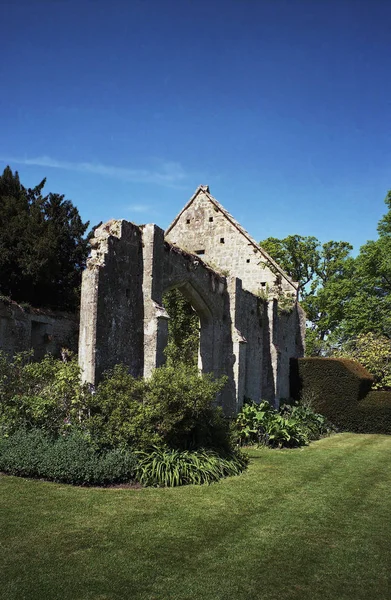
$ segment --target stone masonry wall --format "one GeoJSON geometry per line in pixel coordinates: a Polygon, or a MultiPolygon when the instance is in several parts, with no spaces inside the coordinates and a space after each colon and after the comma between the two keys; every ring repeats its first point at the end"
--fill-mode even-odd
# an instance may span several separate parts
{"type": "MultiPolygon", "coordinates": [[[[242,280],[244,288],[254,293],[274,286],[276,282],[276,274],[267,266],[267,262],[260,249],[250,243],[220,209],[209,200],[208,194],[200,191],[188,208],[181,213],[178,219],[167,233],[167,239],[172,243],[196,253],[204,260],[219,270],[234,275],[242,280]]],[[[296,290],[287,279],[281,277],[281,290],[289,292],[296,296],[296,290]]]]}
{"type": "Polygon", "coordinates": [[[24,309],[14,302],[0,301],[0,349],[10,356],[23,351],[34,350],[34,359],[39,360],[47,353],[60,356],[61,349],[64,347],[77,352],[78,326],[78,316],[68,313],[34,309],[24,309]]]}
{"type": "Polygon", "coordinates": [[[83,276],[81,307],[79,357],[84,380],[96,384],[105,370],[115,364],[124,363],[133,375],[149,377],[154,369],[165,363],[164,349],[167,343],[169,316],[162,305],[163,293],[177,287],[191,303],[200,318],[200,334],[199,367],[204,372],[213,372],[215,376],[226,375],[228,382],[219,400],[227,415],[234,415],[240,408],[246,396],[256,401],[267,398],[273,403],[281,390],[287,388],[289,374],[285,368],[285,353],[283,359],[279,344],[285,344],[287,356],[298,356],[298,347],[293,340],[295,335],[301,340],[300,332],[290,330],[299,324],[293,315],[284,322],[279,319],[276,300],[266,301],[244,289],[241,280],[234,275],[224,276],[215,271],[199,257],[166,241],[163,230],[153,224],[138,227],[125,221],[110,221],[96,230],[92,246],[92,253],[83,276]]]}

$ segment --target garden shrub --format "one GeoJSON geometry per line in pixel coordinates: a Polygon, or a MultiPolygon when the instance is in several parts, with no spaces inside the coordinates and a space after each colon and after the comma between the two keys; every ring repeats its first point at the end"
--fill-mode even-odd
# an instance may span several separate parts
{"type": "Polygon", "coordinates": [[[14,475],[39,478],[78,485],[100,485],[105,486],[110,484],[134,481],[137,467],[137,457],[132,451],[122,451],[118,449],[101,452],[86,438],[81,434],[77,432],[55,438],[46,432],[37,429],[27,430],[21,429],[7,437],[0,438],[0,471],[14,475]]]}
{"type": "Polygon", "coordinates": [[[336,426],[342,430],[365,433],[391,433],[391,407],[390,396],[389,392],[370,391],[373,380],[373,376],[360,364],[350,359],[322,358],[291,359],[291,393],[294,398],[299,398],[304,393],[312,393],[315,410],[324,415],[336,426]]]}
{"type": "Polygon", "coordinates": [[[128,374],[124,366],[118,366],[108,372],[90,401],[91,416],[83,423],[94,439],[98,440],[101,445],[109,447],[131,446],[140,450],[147,449],[153,446],[167,446],[171,448],[182,449],[206,447],[228,451],[231,447],[230,423],[224,418],[221,408],[215,406],[216,397],[225,383],[225,377],[215,381],[211,375],[200,376],[196,368],[180,364],[175,367],[165,366],[155,370],[149,380],[137,380],[128,374]]]}
{"type": "Polygon", "coordinates": [[[356,338],[348,341],[336,355],[343,357],[352,358],[362,364],[375,378],[371,389],[386,390],[391,388],[391,340],[385,336],[371,332],[358,335],[356,338]]]}
{"type": "Polygon", "coordinates": [[[194,484],[200,485],[205,483],[209,484],[228,476],[238,475],[247,467],[248,459],[242,452],[237,451],[223,457],[212,451],[208,450],[193,451],[156,448],[149,452],[138,452],[139,464],[137,471],[137,478],[139,482],[147,486],[168,487],[173,487],[181,485],[194,484]]]}
{"type": "Polygon", "coordinates": [[[50,355],[46,355],[40,362],[29,362],[31,353],[22,353],[15,356],[10,362],[5,355],[0,352],[0,433],[7,434],[22,428],[29,429],[39,427],[50,433],[62,433],[83,419],[83,413],[86,409],[87,389],[80,385],[80,370],[75,358],[65,362],[57,359],[50,355]]]}
{"type": "Polygon", "coordinates": [[[245,468],[245,459],[238,454],[233,453],[234,441],[231,425],[217,405],[217,398],[226,381],[225,377],[215,380],[211,374],[200,376],[196,367],[180,364],[156,369],[149,380],[132,378],[125,366],[115,366],[104,378],[95,391],[80,384],[80,370],[74,359],[64,362],[47,355],[40,363],[29,363],[29,355],[18,355],[11,363],[0,357],[0,469],[8,473],[84,485],[101,485],[133,479],[136,471],[135,450],[146,453],[138,455],[143,465],[142,481],[161,485],[155,474],[146,475],[158,455],[165,457],[162,463],[171,465],[163,479],[163,485],[209,482],[231,474],[236,474],[245,468]],[[147,458],[153,446],[151,462],[147,458]],[[195,453],[188,450],[200,450],[195,453]]]}
{"type": "Polygon", "coordinates": [[[240,444],[261,444],[273,447],[293,447],[307,444],[311,440],[317,439],[321,436],[327,434],[330,430],[325,418],[321,415],[314,413],[308,406],[292,405],[283,405],[279,411],[275,410],[266,400],[258,404],[251,402],[245,403],[236,420],[236,426],[240,444]]]}

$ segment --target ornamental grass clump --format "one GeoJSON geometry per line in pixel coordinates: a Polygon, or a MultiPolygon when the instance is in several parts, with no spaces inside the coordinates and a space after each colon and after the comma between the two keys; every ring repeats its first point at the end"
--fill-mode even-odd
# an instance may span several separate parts
{"type": "Polygon", "coordinates": [[[219,455],[215,452],[206,450],[191,451],[160,448],[155,448],[150,452],[137,452],[138,461],[137,478],[139,482],[147,486],[164,487],[173,487],[182,485],[193,484],[199,485],[212,483],[229,476],[238,475],[247,467],[248,459],[242,452],[236,451],[225,457],[219,455]]]}

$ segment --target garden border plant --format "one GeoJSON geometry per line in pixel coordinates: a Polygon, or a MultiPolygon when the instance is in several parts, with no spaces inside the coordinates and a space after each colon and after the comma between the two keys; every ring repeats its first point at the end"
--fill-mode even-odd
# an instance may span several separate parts
{"type": "Polygon", "coordinates": [[[31,364],[29,354],[17,355],[12,362],[0,353],[0,468],[3,472],[85,485],[108,485],[112,483],[131,481],[138,477],[147,485],[174,485],[190,483],[209,483],[229,475],[237,474],[246,468],[246,458],[235,450],[231,424],[224,416],[220,407],[216,406],[216,398],[226,382],[225,377],[215,380],[211,374],[200,376],[196,367],[181,365],[157,368],[149,380],[135,379],[127,372],[126,367],[119,365],[106,374],[94,393],[88,387],[80,384],[80,371],[74,356],[62,361],[47,355],[41,362],[31,364]]]}

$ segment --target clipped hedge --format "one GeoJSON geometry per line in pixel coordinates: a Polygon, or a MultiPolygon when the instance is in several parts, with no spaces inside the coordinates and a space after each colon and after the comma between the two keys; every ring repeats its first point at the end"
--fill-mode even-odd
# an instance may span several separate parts
{"type": "Polygon", "coordinates": [[[109,450],[105,452],[99,452],[88,440],[77,433],[66,436],[55,438],[40,430],[34,429],[29,431],[22,429],[7,437],[0,438],[0,471],[13,475],[45,479],[53,481],[78,485],[94,485],[105,486],[116,483],[127,483],[135,480],[135,475],[138,464],[137,458],[133,452],[129,451],[109,450]]]}
{"type": "Polygon", "coordinates": [[[311,396],[313,409],[327,417],[339,429],[356,432],[369,433],[391,433],[391,405],[389,401],[390,396],[384,397],[388,393],[376,392],[369,393],[373,382],[373,377],[364,367],[354,360],[342,358],[304,358],[291,360],[291,394],[293,398],[298,399],[306,395],[311,396]]]}
{"type": "Polygon", "coordinates": [[[354,427],[354,431],[364,433],[376,433],[391,434],[391,391],[380,391],[376,390],[370,392],[358,405],[355,419],[352,423],[352,427],[354,427]]]}

